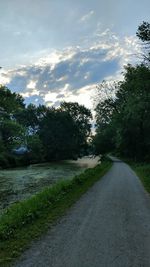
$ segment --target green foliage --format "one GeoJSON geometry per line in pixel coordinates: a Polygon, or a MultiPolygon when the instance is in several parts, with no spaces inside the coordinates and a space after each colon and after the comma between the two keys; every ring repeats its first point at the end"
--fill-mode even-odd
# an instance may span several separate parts
{"type": "Polygon", "coordinates": [[[38,134],[33,134],[35,135],[29,135],[27,138],[27,142],[29,153],[30,162],[33,163],[41,162],[44,161],[45,157],[45,153],[43,145],[40,139],[38,134]]]}
{"type": "Polygon", "coordinates": [[[150,59],[148,51],[149,51],[150,33],[150,25],[148,22],[144,22],[138,27],[137,35],[146,45],[147,50],[144,56],[145,62],[146,63],[133,66],[129,64],[125,67],[124,76],[124,80],[117,83],[115,82],[113,86],[108,83],[102,83],[102,86],[98,86],[99,90],[105,88],[105,98],[101,90],[97,96],[100,97],[95,110],[96,112],[96,120],[97,124],[96,131],[96,135],[93,141],[96,153],[106,153],[112,151],[114,151],[124,157],[140,161],[143,160],[150,161],[150,143],[149,139],[150,133],[150,70],[148,63],[150,59]],[[107,93],[108,90],[109,96],[107,93]]]}
{"type": "Polygon", "coordinates": [[[18,122],[22,125],[28,129],[29,127],[30,131],[32,130],[33,133],[36,132],[36,129],[38,125],[37,108],[35,105],[31,104],[30,104],[24,109],[19,110],[15,113],[15,117],[18,122]]]}
{"type": "Polygon", "coordinates": [[[85,154],[88,148],[87,140],[90,135],[90,131],[91,125],[90,126],[91,113],[87,108],[77,103],[62,103],[60,109],[50,108],[43,105],[36,106],[32,104],[25,106],[22,97],[16,93],[12,93],[9,89],[2,85],[0,88],[0,151],[5,153],[1,156],[0,165],[2,168],[10,165],[6,162],[10,162],[11,167],[13,162],[15,167],[18,164],[25,164],[41,162],[45,160],[51,161],[65,159],[75,159],[79,156],[85,154]],[[18,156],[18,160],[13,160],[14,156],[10,154],[22,146],[25,147],[30,151],[22,156],[18,156]]]}
{"type": "Polygon", "coordinates": [[[96,108],[97,116],[96,114],[97,124],[97,134],[95,138],[96,141],[95,146],[101,153],[110,151],[114,149],[122,155],[122,156],[132,158],[136,160],[141,160],[143,159],[148,160],[150,157],[150,143],[149,141],[150,129],[150,70],[146,65],[141,64],[136,66],[127,65],[125,69],[124,77],[124,81],[118,83],[118,86],[115,97],[112,99],[106,99],[98,104],[96,108]],[[99,149],[97,143],[99,143],[99,149]]]}
{"type": "Polygon", "coordinates": [[[143,43],[145,45],[143,46],[144,52],[143,56],[145,63],[149,65],[150,61],[150,23],[146,22],[143,22],[140,26],[139,24],[138,30],[136,34],[143,43]]]}
{"type": "Polygon", "coordinates": [[[98,155],[101,154],[105,154],[112,151],[115,148],[114,143],[113,136],[114,138],[114,128],[110,125],[102,124],[98,126],[96,135],[93,138],[94,154],[98,155]]]}
{"type": "Polygon", "coordinates": [[[5,168],[9,167],[9,164],[7,158],[5,154],[0,154],[0,167],[1,165],[4,169],[5,168]]]}
{"type": "Polygon", "coordinates": [[[150,23],[146,22],[143,22],[138,28],[138,29],[137,33],[136,33],[139,38],[144,42],[147,41],[145,42],[150,42],[150,23]]]}
{"type": "Polygon", "coordinates": [[[1,123],[1,130],[2,138],[4,146],[8,149],[12,149],[15,146],[21,144],[24,136],[24,128],[19,124],[16,121],[12,120],[7,120],[9,119],[5,120],[1,123]]]}
{"type": "Polygon", "coordinates": [[[24,134],[25,130],[23,126],[18,123],[15,118],[15,113],[25,108],[25,106],[23,102],[23,99],[19,94],[13,93],[6,87],[1,85],[0,88],[0,150],[1,156],[0,165],[1,167],[5,167],[16,166],[16,161],[15,157],[11,154],[12,149],[21,144],[24,138],[24,134]]]}
{"type": "MultiPolygon", "coordinates": [[[[0,167],[2,168],[6,168],[15,167],[19,165],[18,159],[12,154],[8,154],[7,152],[2,152],[0,155],[0,167]]],[[[21,162],[20,165],[23,165],[23,162],[21,162]]]]}
{"type": "Polygon", "coordinates": [[[43,106],[39,106],[36,113],[38,123],[37,124],[37,132],[42,143],[45,151],[45,158],[50,161],[52,160],[69,159],[76,158],[84,152],[85,153],[87,146],[87,140],[90,134],[90,129],[91,125],[90,124],[91,114],[89,110],[82,106],[76,103],[67,103],[63,102],[59,109],[51,108],[47,108],[43,106]]]}
{"type": "Polygon", "coordinates": [[[146,190],[150,193],[150,164],[141,163],[139,164],[132,163],[131,165],[137,174],[140,178],[146,190]]]}
{"type": "Polygon", "coordinates": [[[1,120],[3,116],[10,117],[10,115],[13,115],[18,109],[22,109],[25,106],[23,102],[24,101],[21,95],[14,93],[11,92],[7,87],[0,85],[0,110],[1,120]]]}
{"type": "Polygon", "coordinates": [[[91,130],[91,126],[90,122],[92,118],[92,116],[91,111],[82,105],[80,105],[77,103],[68,102],[64,102],[62,103],[61,104],[60,109],[68,114],[72,118],[74,131],[74,138],[73,136],[74,142],[74,147],[76,156],[86,154],[88,147],[88,143],[87,143],[89,136],[90,138],[91,130]]]}
{"type": "Polygon", "coordinates": [[[3,142],[0,138],[0,151],[1,153],[5,152],[5,147],[3,142]]]}
{"type": "Polygon", "coordinates": [[[62,159],[71,158],[73,152],[74,142],[73,137],[74,139],[74,125],[71,117],[65,112],[58,110],[50,109],[52,110],[48,110],[46,115],[43,119],[40,124],[40,127],[39,134],[45,149],[46,155],[46,159],[49,160],[55,160],[62,159]]]}

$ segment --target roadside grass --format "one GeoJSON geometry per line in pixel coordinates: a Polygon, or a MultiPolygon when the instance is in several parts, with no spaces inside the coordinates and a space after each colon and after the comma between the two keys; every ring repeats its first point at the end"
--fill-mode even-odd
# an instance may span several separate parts
{"type": "Polygon", "coordinates": [[[108,171],[112,164],[111,162],[107,160],[98,165],[92,169],[88,169],[83,173],[75,177],[71,180],[66,180],[59,182],[52,187],[44,189],[42,192],[38,193],[29,199],[20,202],[11,206],[5,212],[0,218],[0,266],[8,266],[30,245],[31,241],[37,238],[55,223],[58,218],[63,215],[72,204],[76,201],[97,181],[108,171]]]}
{"type": "Polygon", "coordinates": [[[146,190],[150,193],[150,164],[148,163],[132,163],[130,164],[134,170],[135,171],[142,182],[146,190]]]}

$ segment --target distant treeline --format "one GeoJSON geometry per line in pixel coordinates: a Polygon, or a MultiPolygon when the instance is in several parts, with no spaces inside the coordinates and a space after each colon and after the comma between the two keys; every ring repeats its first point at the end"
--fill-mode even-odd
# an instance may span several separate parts
{"type": "Polygon", "coordinates": [[[60,108],[48,107],[42,105],[36,106],[32,104],[26,106],[21,95],[12,92],[4,86],[0,86],[0,167],[12,167],[20,165],[40,162],[57,160],[68,159],[75,159],[87,153],[89,147],[87,142],[91,132],[91,126],[90,122],[92,117],[90,110],[77,103],[65,102],[61,103],[60,108]]]}
{"type": "Polygon", "coordinates": [[[125,68],[123,81],[112,83],[105,81],[98,86],[98,91],[96,111],[96,121],[97,125],[96,130],[96,135],[94,139],[95,153],[106,153],[113,151],[123,157],[141,161],[150,161],[150,25],[148,22],[144,22],[138,27],[137,35],[143,43],[142,42],[143,48],[142,63],[135,66],[128,64],[125,68]]]}

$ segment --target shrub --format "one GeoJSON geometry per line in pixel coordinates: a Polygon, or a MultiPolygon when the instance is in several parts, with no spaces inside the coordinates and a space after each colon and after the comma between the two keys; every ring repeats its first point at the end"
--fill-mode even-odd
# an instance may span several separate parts
{"type": "Polygon", "coordinates": [[[9,163],[7,158],[5,154],[1,154],[0,157],[0,167],[3,168],[8,168],[9,167],[9,163]]]}

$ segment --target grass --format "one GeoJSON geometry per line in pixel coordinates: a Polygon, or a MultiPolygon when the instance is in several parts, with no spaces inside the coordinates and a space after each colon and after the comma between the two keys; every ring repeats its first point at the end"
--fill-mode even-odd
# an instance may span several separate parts
{"type": "Polygon", "coordinates": [[[146,190],[150,193],[150,164],[146,163],[131,163],[132,168],[134,169],[138,176],[141,180],[146,190]]]}
{"type": "Polygon", "coordinates": [[[29,245],[32,240],[40,236],[44,232],[53,224],[54,224],[59,217],[63,215],[72,204],[78,199],[98,180],[107,172],[110,167],[111,167],[112,163],[108,161],[104,161],[101,165],[97,165],[94,169],[88,169],[83,173],[75,177],[71,180],[66,180],[58,183],[52,187],[46,189],[27,200],[14,204],[9,208],[6,211],[0,218],[0,266],[7,266],[21,254],[29,245]]]}

